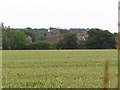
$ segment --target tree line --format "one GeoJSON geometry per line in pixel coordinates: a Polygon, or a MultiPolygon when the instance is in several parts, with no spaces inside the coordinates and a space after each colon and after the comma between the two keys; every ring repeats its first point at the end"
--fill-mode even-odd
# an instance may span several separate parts
{"type": "Polygon", "coordinates": [[[12,29],[9,27],[5,27],[4,24],[1,24],[2,32],[2,49],[5,50],[40,50],[44,49],[42,50],[53,49],[115,49],[116,47],[116,40],[117,40],[116,38],[118,34],[116,33],[112,33],[107,30],[103,30],[96,28],[89,29],[87,32],[88,36],[88,39],[84,41],[83,39],[83,41],[79,41],[77,37],[77,34],[73,32],[70,32],[62,30],[60,31],[64,34],[65,34],[64,38],[56,43],[52,43],[46,40],[45,41],[45,37],[41,37],[41,39],[37,40],[34,39],[35,36],[34,35],[31,31],[27,30],[27,31],[22,30],[12,29]]]}

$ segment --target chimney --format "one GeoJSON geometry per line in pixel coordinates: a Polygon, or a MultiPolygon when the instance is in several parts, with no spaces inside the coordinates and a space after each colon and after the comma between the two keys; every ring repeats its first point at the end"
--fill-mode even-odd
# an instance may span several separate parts
{"type": "Polygon", "coordinates": [[[49,40],[50,39],[52,35],[51,36],[50,28],[49,28],[47,33],[46,34],[46,39],[49,40]]]}

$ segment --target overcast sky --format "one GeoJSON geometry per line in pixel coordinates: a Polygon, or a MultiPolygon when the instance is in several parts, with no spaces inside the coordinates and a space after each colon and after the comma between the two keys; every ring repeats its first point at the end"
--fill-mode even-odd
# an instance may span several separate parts
{"type": "Polygon", "coordinates": [[[0,22],[4,22],[6,27],[8,25],[13,28],[24,28],[28,27],[35,28],[47,28],[51,27],[68,28],[98,28],[111,31],[112,32],[117,32],[118,30],[117,21],[118,23],[118,1],[120,0],[0,0],[0,22]]]}

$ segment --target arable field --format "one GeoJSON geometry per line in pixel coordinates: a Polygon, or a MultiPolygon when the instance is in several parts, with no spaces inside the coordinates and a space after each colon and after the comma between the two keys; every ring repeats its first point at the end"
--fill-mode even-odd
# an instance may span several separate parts
{"type": "Polygon", "coordinates": [[[118,59],[117,50],[7,50],[3,50],[2,54],[3,54],[2,60],[3,64],[2,63],[3,69],[2,68],[3,72],[2,84],[4,88],[103,88],[103,83],[104,67],[104,62],[109,59],[110,64],[109,73],[110,71],[109,80],[109,87],[112,88],[116,88],[118,83],[117,82],[118,70],[117,65],[118,67],[118,59]]]}

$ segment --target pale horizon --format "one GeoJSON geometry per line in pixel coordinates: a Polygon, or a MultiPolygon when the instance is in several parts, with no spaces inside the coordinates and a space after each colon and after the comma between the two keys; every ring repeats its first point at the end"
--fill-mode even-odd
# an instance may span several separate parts
{"type": "Polygon", "coordinates": [[[36,0],[1,0],[0,5],[0,12],[1,10],[0,18],[0,22],[2,22],[6,25],[4,26],[9,26],[12,28],[25,28],[29,27],[34,28],[46,28],[53,27],[58,28],[56,27],[63,28],[67,28],[65,29],[74,28],[97,28],[105,30],[108,30],[113,33],[116,32],[118,32],[118,2],[119,0],[77,0],[36,0]]]}

